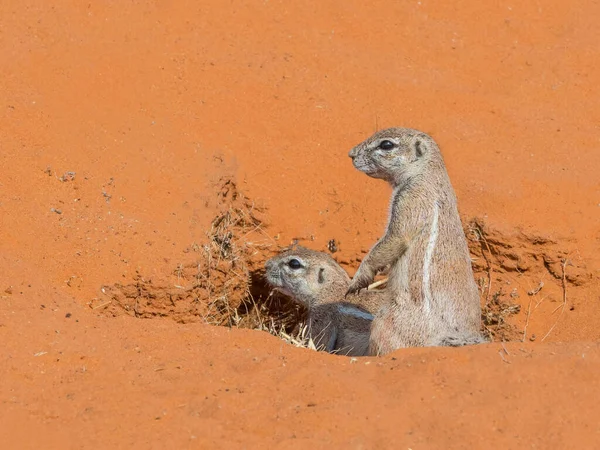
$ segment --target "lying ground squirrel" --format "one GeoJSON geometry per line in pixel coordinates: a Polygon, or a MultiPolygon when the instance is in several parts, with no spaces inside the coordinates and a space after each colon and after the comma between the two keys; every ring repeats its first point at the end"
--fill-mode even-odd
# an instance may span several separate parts
{"type": "Polygon", "coordinates": [[[281,253],[266,262],[266,279],[271,286],[308,308],[308,335],[314,342],[317,349],[333,353],[352,356],[363,356],[368,354],[370,330],[373,315],[387,298],[382,291],[367,291],[353,298],[353,303],[344,301],[344,295],[350,283],[350,278],[342,267],[327,254],[299,247],[281,253]]]}
{"type": "Polygon", "coordinates": [[[383,179],[392,185],[393,191],[386,233],[375,245],[363,260],[348,289],[347,294],[357,293],[368,286],[381,268],[390,265],[388,289],[391,300],[376,314],[371,329],[370,354],[384,354],[401,347],[439,345],[462,345],[485,342],[480,333],[481,310],[478,291],[473,274],[466,240],[458,213],[456,199],[439,148],[431,137],[417,130],[402,128],[390,128],[376,133],[350,151],[354,166],[371,177],[383,179]]]}

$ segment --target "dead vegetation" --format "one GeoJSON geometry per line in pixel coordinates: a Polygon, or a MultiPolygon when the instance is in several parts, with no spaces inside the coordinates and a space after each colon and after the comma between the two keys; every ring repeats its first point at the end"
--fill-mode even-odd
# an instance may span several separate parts
{"type": "Polygon", "coordinates": [[[489,338],[496,341],[508,341],[513,340],[517,333],[516,327],[506,321],[511,315],[520,313],[521,306],[504,300],[504,294],[501,287],[493,294],[491,294],[492,290],[493,268],[492,259],[492,252],[484,231],[483,224],[475,220],[469,224],[469,228],[472,240],[478,244],[481,255],[485,262],[485,271],[486,277],[479,277],[479,286],[484,298],[482,309],[482,324],[485,331],[489,338]]]}
{"type": "Polygon", "coordinates": [[[511,324],[507,321],[511,316],[519,313],[521,309],[520,305],[506,301],[505,296],[501,289],[491,296],[490,300],[485,302],[482,308],[482,323],[485,330],[488,335],[492,340],[505,342],[515,340],[518,333],[517,327],[511,324]]]}
{"type": "Polygon", "coordinates": [[[308,328],[305,323],[300,323],[294,331],[289,333],[285,331],[285,328],[277,325],[273,320],[268,325],[263,323],[254,329],[265,331],[273,335],[278,337],[287,343],[296,347],[311,349],[315,351],[319,350],[316,346],[312,338],[308,337],[308,328]]]}
{"type": "Polygon", "coordinates": [[[488,229],[482,220],[474,219],[468,222],[465,229],[473,262],[473,269],[481,291],[482,301],[482,323],[487,333],[495,340],[505,341],[516,340],[537,340],[534,333],[528,335],[532,317],[541,315],[548,317],[560,312],[549,329],[536,329],[543,341],[553,332],[567,308],[567,287],[568,283],[579,286],[591,281],[592,275],[581,262],[575,264],[569,259],[569,254],[558,243],[547,237],[526,235],[522,231],[508,237],[497,231],[488,229]],[[519,313],[522,309],[526,311],[525,317],[519,317],[519,313]],[[569,273],[566,272],[567,261],[570,268],[569,273]],[[555,308],[551,303],[560,303],[555,308]],[[538,295],[543,289],[544,295],[538,295]]]}
{"type": "Polygon", "coordinates": [[[229,179],[221,180],[217,197],[218,212],[214,218],[202,244],[194,243],[184,251],[190,261],[178,265],[170,275],[156,280],[137,273],[133,283],[102,286],[102,295],[90,304],[92,308],[114,316],[126,313],[139,318],[169,317],[180,323],[203,322],[211,325],[259,329],[275,335],[296,346],[315,347],[307,338],[305,328],[301,325],[306,313],[300,306],[268,289],[263,279],[265,260],[280,250],[276,242],[265,232],[261,209],[239,192],[235,183],[229,179]]]}

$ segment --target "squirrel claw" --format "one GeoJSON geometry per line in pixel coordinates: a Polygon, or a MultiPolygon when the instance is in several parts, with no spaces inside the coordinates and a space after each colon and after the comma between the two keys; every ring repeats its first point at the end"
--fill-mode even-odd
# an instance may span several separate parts
{"type": "Polygon", "coordinates": [[[348,289],[344,297],[346,298],[350,295],[359,295],[361,291],[362,290],[366,287],[362,285],[357,283],[353,283],[348,289]]]}

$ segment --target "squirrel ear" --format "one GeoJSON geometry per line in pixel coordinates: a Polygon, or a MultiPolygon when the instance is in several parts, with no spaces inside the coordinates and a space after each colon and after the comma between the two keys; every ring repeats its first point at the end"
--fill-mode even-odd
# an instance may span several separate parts
{"type": "Polygon", "coordinates": [[[421,146],[422,144],[422,142],[418,139],[416,139],[415,144],[415,149],[417,158],[421,157],[423,155],[423,151],[421,146]]]}
{"type": "Polygon", "coordinates": [[[325,282],[325,268],[321,268],[319,269],[318,278],[318,282],[321,284],[325,282]]]}

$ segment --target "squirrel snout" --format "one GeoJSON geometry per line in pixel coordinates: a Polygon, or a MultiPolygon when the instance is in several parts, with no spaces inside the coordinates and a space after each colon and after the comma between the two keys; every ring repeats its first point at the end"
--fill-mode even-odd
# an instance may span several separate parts
{"type": "Polygon", "coordinates": [[[272,260],[268,260],[265,264],[265,268],[267,272],[269,272],[273,269],[274,265],[274,262],[272,260]]]}

